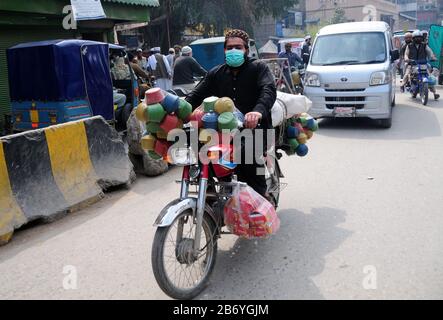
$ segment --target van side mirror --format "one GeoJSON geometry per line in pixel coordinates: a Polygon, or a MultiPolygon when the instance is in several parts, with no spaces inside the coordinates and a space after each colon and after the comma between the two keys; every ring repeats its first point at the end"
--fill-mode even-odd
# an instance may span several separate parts
{"type": "Polygon", "coordinates": [[[393,62],[399,59],[400,57],[399,50],[395,49],[397,50],[392,50],[391,53],[391,62],[393,62]]]}

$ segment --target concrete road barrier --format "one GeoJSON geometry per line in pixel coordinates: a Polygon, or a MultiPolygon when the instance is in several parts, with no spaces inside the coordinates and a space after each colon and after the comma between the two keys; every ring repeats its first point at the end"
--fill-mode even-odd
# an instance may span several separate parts
{"type": "Polygon", "coordinates": [[[129,184],[135,179],[134,171],[123,142],[116,131],[100,116],[88,119],[64,124],[4,137],[0,137],[0,245],[8,242],[12,236],[14,230],[31,221],[38,219],[50,221],[62,215],[101,199],[103,195],[103,190],[113,186],[129,184]]]}

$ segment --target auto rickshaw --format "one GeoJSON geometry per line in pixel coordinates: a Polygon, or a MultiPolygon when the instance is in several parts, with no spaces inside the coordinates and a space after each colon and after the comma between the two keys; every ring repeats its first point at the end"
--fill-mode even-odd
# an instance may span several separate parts
{"type": "Polygon", "coordinates": [[[113,80],[110,71],[110,54],[126,55],[124,47],[99,42],[80,40],[52,40],[20,44],[7,50],[7,57],[12,114],[11,118],[13,130],[17,132],[40,128],[99,115],[116,126],[117,130],[122,131],[126,129],[126,123],[133,108],[139,104],[140,99],[138,80],[128,62],[130,77],[125,80],[113,80]],[[126,94],[126,104],[121,108],[115,108],[113,97],[114,90],[126,94]]]}

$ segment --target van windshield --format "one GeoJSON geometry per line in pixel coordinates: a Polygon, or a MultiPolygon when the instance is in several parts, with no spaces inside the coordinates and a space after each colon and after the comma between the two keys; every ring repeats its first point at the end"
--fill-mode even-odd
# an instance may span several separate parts
{"type": "Polygon", "coordinates": [[[366,64],[381,63],[387,60],[387,56],[386,43],[384,33],[380,32],[362,32],[358,33],[349,33],[320,36],[317,38],[312,54],[311,65],[321,65],[325,66],[330,65],[349,65],[366,64]]]}

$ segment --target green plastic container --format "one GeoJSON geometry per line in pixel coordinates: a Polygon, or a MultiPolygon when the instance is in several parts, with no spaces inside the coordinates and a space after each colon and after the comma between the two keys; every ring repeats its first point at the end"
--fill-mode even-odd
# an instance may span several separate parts
{"type": "Polygon", "coordinates": [[[207,113],[209,112],[213,112],[215,109],[215,104],[218,100],[218,98],[216,97],[210,97],[205,99],[204,99],[203,103],[204,107],[204,111],[207,113]]]}
{"type": "Polygon", "coordinates": [[[148,151],[148,155],[153,159],[155,160],[159,160],[162,159],[162,156],[158,155],[155,151],[148,151]]]}
{"type": "Polygon", "coordinates": [[[161,130],[163,130],[160,128],[160,124],[155,122],[149,122],[146,126],[147,131],[150,133],[151,133],[155,134],[161,130]]]}
{"type": "Polygon", "coordinates": [[[163,120],[167,113],[161,104],[152,104],[154,105],[149,105],[147,110],[149,122],[155,122],[159,123],[163,120]]]}
{"type": "Polygon", "coordinates": [[[291,148],[291,152],[292,150],[295,154],[295,150],[298,148],[299,144],[299,141],[298,143],[297,139],[289,139],[289,141],[288,141],[291,148]]]}
{"type": "Polygon", "coordinates": [[[220,116],[218,118],[218,126],[219,130],[233,130],[237,128],[238,128],[238,123],[237,119],[232,112],[227,112],[220,114],[220,116]]]}
{"type": "Polygon", "coordinates": [[[192,105],[185,100],[181,99],[180,98],[180,102],[178,112],[178,117],[182,120],[186,120],[192,113],[192,105]]]}

